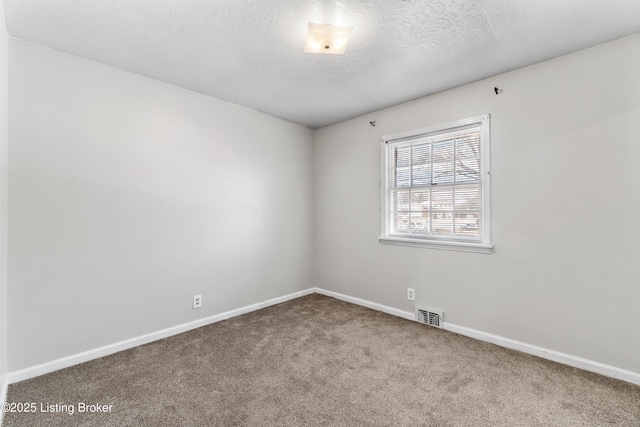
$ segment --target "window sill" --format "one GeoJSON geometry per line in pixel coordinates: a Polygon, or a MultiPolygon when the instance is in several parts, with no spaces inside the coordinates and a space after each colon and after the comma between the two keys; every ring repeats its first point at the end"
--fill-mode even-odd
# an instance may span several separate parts
{"type": "Polygon", "coordinates": [[[379,236],[379,242],[383,244],[394,245],[417,247],[436,249],[458,251],[480,253],[488,254],[492,253],[493,245],[488,244],[452,241],[440,241],[430,240],[414,239],[397,237],[379,236]]]}

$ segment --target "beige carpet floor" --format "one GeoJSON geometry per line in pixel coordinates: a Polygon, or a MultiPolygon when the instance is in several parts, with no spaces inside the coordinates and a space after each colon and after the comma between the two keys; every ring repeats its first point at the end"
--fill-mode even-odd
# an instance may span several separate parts
{"type": "Polygon", "coordinates": [[[36,413],[6,413],[3,426],[460,426],[640,426],[640,387],[594,374],[319,295],[311,295],[9,386],[8,402],[37,403],[36,413]],[[112,405],[109,412],[94,413],[80,412],[81,404],[90,404],[112,405]]]}

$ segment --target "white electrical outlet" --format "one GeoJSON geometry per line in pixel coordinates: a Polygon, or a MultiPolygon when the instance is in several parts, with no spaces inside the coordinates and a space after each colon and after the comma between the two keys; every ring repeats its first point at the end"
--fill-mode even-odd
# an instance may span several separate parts
{"type": "Polygon", "coordinates": [[[411,288],[407,288],[407,299],[413,301],[415,300],[415,289],[411,288]]]}
{"type": "Polygon", "coordinates": [[[200,308],[202,305],[202,296],[200,295],[194,295],[193,300],[193,309],[200,308]]]}

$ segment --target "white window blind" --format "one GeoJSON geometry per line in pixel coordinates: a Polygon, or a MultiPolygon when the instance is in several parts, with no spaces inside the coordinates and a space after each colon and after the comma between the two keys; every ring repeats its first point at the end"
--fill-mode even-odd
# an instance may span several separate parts
{"type": "Polygon", "coordinates": [[[383,230],[380,239],[382,243],[409,243],[413,245],[431,246],[485,252],[490,249],[489,228],[489,115],[424,129],[383,137],[383,230]]]}

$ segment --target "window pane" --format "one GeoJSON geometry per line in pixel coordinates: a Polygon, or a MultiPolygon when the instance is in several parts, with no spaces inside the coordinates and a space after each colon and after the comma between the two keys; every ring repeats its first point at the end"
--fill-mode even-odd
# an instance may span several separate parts
{"type": "Polygon", "coordinates": [[[423,191],[413,191],[411,195],[411,210],[415,212],[424,212],[429,211],[430,207],[430,190],[425,190],[423,191]]]}
{"type": "Polygon", "coordinates": [[[435,162],[452,161],[454,152],[453,147],[453,139],[446,139],[446,140],[433,141],[433,161],[435,162]]]}
{"type": "Polygon", "coordinates": [[[411,186],[411,182],[410,178],[411,168],[409,167],[405,167],[401,168],[397,168],[395,171],[395,188],[405,188],[411,186]]]}
{"type": "Polygon", "coordinates": [[[449,212],[433,212],[432,215],[432,233],[436,235],[449,235],[453,234],[453,213],[449,212]]]}
{"type": "Polygon", "coordinates": [[[413,213],[411,221],[411,234],[427,234],[430,232],[429,221],[429,216],[422,216],[421,214],[413,213]]]}
{"type": "Polygon", "coordinates": [[[479,185],[473,185],[471,186],[459,186],[455,188],[455,211],[479,211],[479,185]]]}
{"type": "Polygon", "coordinates": [[[456,214],[456,234],[471,237],[479,237],[479,226],[478,213],[465,213],[463,214],[456,214]]]}
{"type": "Polygon", "coordinates": [[[433,163],[433,177],[432,184],[437,185],[447,184],[451,184],[454,182],[453,171],[453,162],[448,162],[444,163],[433,163]]]}
{"type": "Polygon", "coordinates": [[[393,192],[392,197],[392,210],[397,211],[410,211],[410,206],[409,201],[410,193],[407,189],[406,191],[401,191],[393,192]]]}
{"type": "Polygon", "coordinates": [[[431,185],[431,169],[430,165],[421,165],[419,166],[414,166],[413,171],[413,186],[426,185],[431,185]]]}
{"type": "Polygon", "coordinates": [[[413,146],[413,159],[412,163],[415,165],[422,164],[427,164],[431,162],[431,144],[427,143],[420,143],[413,146]]]}
{"type": "Polygon", "coordinates": [[[431,205],[433,210],[453,211],[453,187],[448,188],[436,188],[432,189],[431,198],[432,196],[431,205]]]}
{"type": "Polygon", "coordinates": [[[475,132],[467,134],[459,135],[456,139],[456,156],[458,159],[473,158],[479,158],[480,144],[480,137],[478,132],[475,132]]]}
{"type": "Polygon", "coordinates": [[[394,147],[394,160],[393,165],[396,167],[409,166],[411,163],[411,146],[404,146],[400,147],[394,147]]]}
{"type": "Polygon", "coordinates": [[[479,182],[480,174],[479,159],[465,159],[463,160],[458,160],[456,163],[456,183],[475,182],[479,182]]]}
{"type": "Polygon", "coordinates": [[[392,212],[391,215],[391,223],[392,233],[409,233],[410,214],[406,213],[392,212]]]}

